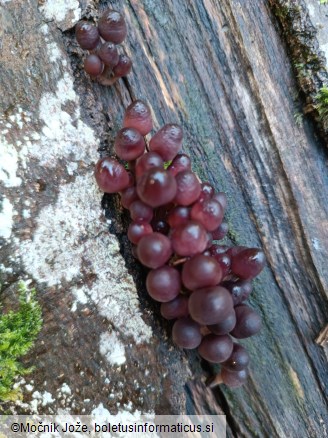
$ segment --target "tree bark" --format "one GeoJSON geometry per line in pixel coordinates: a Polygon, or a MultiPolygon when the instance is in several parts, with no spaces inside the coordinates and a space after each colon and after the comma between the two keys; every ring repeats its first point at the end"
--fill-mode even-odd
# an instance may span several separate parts
{"type": "Polygon", "coordinates": [[[327,350],[314,342],[327,323],[327,242],[328,178],[325,163],[327,151],[306,116],[297,124],[294,116],[302,105],[285,48],[277,29],[277,24],[266,1],[215,0],[156,2],[150,0],[104,3],[69,0],[62,6],[49,0],[42,2],[14,0],[1,4],[0,106],[1,110],[0,172],[2,204],[1,299],[10,307],[18,279],[32,280],[43,308],[44,326],[35,347],[25,362],[36,366],[35,372],[20,382],[25,400],[10,408],[18,412],[56,413],[60,407],[71,413],[89,413],[102,405],[111,412],[202,413],[224,413],[227,417],[229,437],[327,437],[327,350]],[[101,211],[101,195],[93,181],[93,167],[101,152],[113,153],[113,140],[122,123],[124,110],[134,97],[142,99],[151,105],[156,129],[166,123],[180,123],[184,130],[184,149],[192,158],[193,168],[200,177],[228,195],[229,243],[263,248],[269,263],[255,284],[250,303],[263,317],[263,329],[259,335],[244,342],[251,355],[251,371],[249,381],[242,389],[230,390],[223,385],[209,390],[204,381],[218,369],[200,361],[197,354],[177,350],[169,339],[170,327],[159,317],[159,309],[147,296],[144,283],[145,271],[135,262],[126,235],[128,220],[116,197],[104,198],[101,211]],[[91,80],[83,71],[83,54],[75,42],[73,26],[79,18],[96,19],[106,5],[123,11],[128,25],[128,36],[123,48],[133,60],[133,69],[128,77],[107,88],[91,80]]]}

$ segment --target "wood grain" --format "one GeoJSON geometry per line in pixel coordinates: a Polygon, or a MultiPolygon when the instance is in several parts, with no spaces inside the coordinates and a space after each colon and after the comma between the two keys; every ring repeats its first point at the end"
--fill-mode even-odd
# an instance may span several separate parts
{"type": "MultiPolygon", "coordinates": [[[[316,137],[311,123],[306,119],[298,127],[294,118],[300,104],[290,64],[266,1],[254,2],[228,1],[207,1],[182,3],[173,1],[165,5],[150,1],[131,1],[124,9],[130,23],[129,52],[134,57],[134,70],[128,81],[135,95],[145,99],[151,104],[159,125],[165,122],[177,121],[183,125],[186,139],[184,148],[191,154],[196,171],[219,189],[225,190],[229,197],[228,215],[232,230],[231,237],[235,243],[262,246],[268,258],[268,267],[257,282],[251,302],[263,316],[264,328],[260,335],[245,342],[253,357],[251,377],[245,389],[230,391],[219,387],[214,393],[230,417],[231,434],[238,436],[324,436],[327,419],[327,371],[325,351],[313,342],[327,320],[327,279],[326,258],[328,237],[327,218],[328,182],[324,147],[316,137]]],[[[188,396],[202,399],[202,394],[192,390],[188,396]]]]}

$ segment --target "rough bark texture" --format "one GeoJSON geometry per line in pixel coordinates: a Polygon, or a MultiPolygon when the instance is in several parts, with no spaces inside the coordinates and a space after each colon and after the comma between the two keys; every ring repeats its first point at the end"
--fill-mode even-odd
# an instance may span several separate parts
{"type": "Polygon", "coordinates": [[[328,142],[328,117],[323,117],[318,109],[320,89],[328,86],[328,75],[327,71],[328,63],[328,3],[324,0],[319,1],[315,0],[295,0],[291,1],[287,0],[268,0],[281,27],[283,35],[287,43],[288,49],[288,53],[292,63],[298,85],[302,94],[304,102],[302,112],[296,113],[296,120],[301,118],[303,113],[311,115],[317,124],[317,129],[320,133],[325,141],[328,142]]]}
{"type": "Polygon", "coordinates": [[[155,2],[151,0],[96,2],[69,0],[65,2],[15,0],[1,3],[0,124],[0,175],[2,186],[1,259],[2,299],[8,307],[14,299],[16,282],[21,278],[30,279],[37,288],[44,315],[44,327],[27,363],[36,365],[36,372],[20,382],[25,401],[11,408],[19,412],[57,412],[60,407],[72,413],[86,413],[105,408],[114,414],[146,412],[167,413],[226,413],[228,423],[228,437],[327,437],[327,351],[313,341],[327,322],[327,242],[328,178],[325,166],[326,152],[307,117],[297,125],[294,116],[301,106],[290,63],[277,30],[277,24],[266,1],[221,0],[155,2]],[[113,151],[112,141],[121,124],[124,109],[134,97],[145,99],[152,107],[156,128],[171,121],[182,124],[185,135],[184,149],[192,156],[194,169],[202,178],[228,194],[229,242],[263,247],[268,260],[268,266],[257,281],[250,303],[262,314],[264,325],[261,334],[245,342],[252,358],[250,379],[244,389],[232,390],[222,387],[211,390],[205,387],[204,378],[216,371],[200,361],[195,354],[186,354],[174,348],[168,336],[169,328],[158,316],[158,307],[147,298],[144,285],[145,272],[134,260],[126,237],[127,219],[116,198],[104,199],[105,217],[100,209],[101,195],[93,182],[92,169],[100,151],[113,151]],[[92,81],[83,73],[83,54],[76,44],[72,27],[80,17],[94,18],[108,5],[124,11],[129,30],[125,48],[135,65],[130,76],[107,89],[92,81]]]}

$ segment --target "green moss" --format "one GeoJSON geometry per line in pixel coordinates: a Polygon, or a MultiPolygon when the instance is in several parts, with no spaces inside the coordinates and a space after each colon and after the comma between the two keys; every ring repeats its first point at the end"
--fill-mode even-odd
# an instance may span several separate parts
{"type": "Polygon", "coordinates": [[[35,289],[28,290],[25,284],[21,282],[18,289],[19,295],[19,307],[16,312],[10,311],[0,316],[0,401],[12,401],[20,398],[20,393],[19,389],[14,389],[13,385],[16,378],[31,372],[32,368],[26,368],[19,362],[19,358],[27,353],[32,347],[37,336],[41,329],[42,321],[41,308],[35,298],[36,294],[35,289]]]}
{"type": "Polygon", "coordinates": [[[302,126],[303,120],[303,114],[299,112],[296,112],[294,115],[294,119],[297,126],[302,126]]]}
{"type": "Polygon", "coordinates": [[[293,4],[289,1],[283,0],[269,0],[270,3],[274,13],[279,20],[284,21],[291,19],[291,18],[299,15],[301,11],[301,7],[299,5],[293,4]]]}
{"type": "Polygon", "coordinates": [[[275,5],[274,11],[276,16],[281,19],[286,19],[289,13],[289,8],[285,5],[281,5],[275,4],[274,7],[275,5]]]}
{"type": "Polygon", "coordinates": [[[293,5],[289,2],[284,0],[269,0],[274,13],[279,20],[288,43],[293,65],[299,78],[308,77],[312,77],[316,71],[325,71],[325,66],[322,58],[314,51],[313,36],[311,30],[303,25],[302,20],[302,16],[300,7],[293,5]]]}
{"type": "Polygon", "coordinates": [[[170,165],[172,162],[172,160],[168,161],[167,160],[164,164],[164,169],[167,169],[170,165]]]}
{"type": "Polygon", "coordinates": [[[319,91],[317,95],[316,96],[316,103],[315,107],[317,110],[319,114],[319,116],[325,127],[327,127],[328,125],[328,86],[323,86],[319,91]]]}
{"type": "MultiPolygon", "coordinates": [[[[307,15],[307,9],[305,5],[297,5],[289,0],[269,0],[269,3],[275,16],[277,17],[288,46],[289,55],[291,59],[296,76],[299,88],[306,96],[307,101],[306,110],[306,114],[312,116],[319,125],[323,134],[326,136],[328,128],[327,103],[324,101],[322,106],[322,100],[326,99],[320,91],[318,95],[318,84],[322,84],[322,78],[327,76],[327,70],[325,60],[321,52],[317,50],[317,46],[316,35],[313,31],[313,27],[307,15]]],[[[295,118],[297,124],[301,125],[301,118],[297,114],[295,118]]],[[[320,5],[328,5],[328,0],[320,0],[320,5]]]]}
{"type": "Polygon", "coordinates": [[[239,241],[239,237],[238,233],[234,230],[233,231],[232,225],[230,221],[228,221],[229,227],[228,235],[229,239],[233,242],[234,246],[235,244],[236,246],[239,241]]]}

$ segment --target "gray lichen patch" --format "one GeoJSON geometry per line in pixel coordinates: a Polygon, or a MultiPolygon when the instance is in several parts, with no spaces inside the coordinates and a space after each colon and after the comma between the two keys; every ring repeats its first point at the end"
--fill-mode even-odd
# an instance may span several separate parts
{"type": "Polygon", "coordinates": [[[85,252],[83,242],[94,237],[106,228],[99,221],[99,212],[90,200],[96,200],[100,195],[95,186],[91,174],[77,177],[75,183],[60,185],[57,202],[53,205],[49,205],[42,209],[36,220],[36,228],[32,239],[21,243],[20,252],[24,265],[34,278],[40,282],[44,282],[48,286],[53,286],[59,284],[64,280],[69,282],[81,276],[80,270],[82,258],[85,252]],[[87,214],[82,210],[87,208],[87,214]]]}
{"type": "Polygon", "coordinates": [[[80,111],[78,98],[74,90],[72,77],[67,71],[57,83],[55,92],[45,92],[41,97],[38,111],[41,128],[40,132],[30,132],[26,137],[24,152],[27,159],[36,158],[41,166],[51,167],[55,167],[60,159],[69,158],[68,167],[72,166],[73,162],[82,161],[86,165],[94,163],[97,157],[96,150],[98,141],[97,141],[91,128],[80,120],[80,111]],[[70,105],[73,109],[67,112],[66,105],[70,105]]]}
{"type": "Polygon", "coordinates": [[[75,0],[46,0],[41,3],[40,10],[44,16],[47,21],[55,21],[56,25],[63,31],[67,30],[74,26],[81,16],[81,10],[80,6],[79,1],[75,0]]]}
{"type": "Polygon", "coordinates": [[[150,340],[152,331],[150,327],[146,325],[141,317],[137,292],[132,278],[126,269],[124,261],[119,251],[118,243],[116,238],[106,233],[98,235],[98,239],[85,246],[84,261],[89,261],[88,266],[89,272],[96,273],[96,278],[94,281],[91,289],[85,285],[78,288],[73,288],[72,292],[79,300],[79,293],[83,292],[84,296],[88,296],[88,301],[96,305],[100,314],[110,321],[117,330],[121,331],[124,335],[133,337],[136,343],[141,343],[150,340]]]}
{"type": "MultiPolygon", "coordinates": [[[[131,273],[138,276],[138,266],[130,264],[128,269],[121,253],[117,237],[109,232],[101,210],[102,193],[96,187],[93,176],[94,164],[98,158],[97,149],[101,141],[105,143],[102,133],[108,133],[106,114],[99,115],[103,108],[91,90],[92,84],[86,77],[80,82],[73,77],[68,57],[59,40],[61,36],[57,26],[72,26],[80,8],[77,2],[43,2],[44,7],[22,2],[8,2],[9,21],[13,28],[20,28],[24,16],[31,16],[34,37],[29,40],[33,57],[17,63],[17,73],[4,71],[1,86],[11,91],[0,98],[3,111],[0,118],[1,145],[0,150],[0,183],[6,200],[1,211],[6,217],[1,238],[4,249],[1,253],[0,264],[5,292],[17,278],[29,276],[39,292],[38,298],[42,309],[44,324],[34,349],[24,360],[27,366],[36,366],[33,374],[16,383],[22,390],[25,399],[14,410],[20,413],[38,412],[43,413],[69,412],[90,414],[94,410],[100,408],[115,414],[126,413],[151,412],[159,405],[169,411],[172,405],[180,407],[184,404],[183,386],[189,374],[186,362],[181,362],[182,352],[175,350],[165,337],[163,330],[150,311],[141,308],[135,283],[131,273]],[[85,93],[85,81],[93,97],[81,107],[79,95],[85,93]],[[62,16],[52,14],[57,7],[61,9],[62,16]],[[85,120],[97,127],[97,131],[91,129],[85,120]],[[84,117],[89,110],[95,117],[84,117]]],[[[19,38],[4,22],[4,29],[19,45],[19,38]]],[[[119,222],[120,213],[113,211],[113,221],[119,222]]],[[[114,104],[122,111],[122,103],[117,99],[114,104]]],[[[118,126],[119,122],[113,117],[112,124],[118,126]]],[[[121,222],[121,238],[125,231],[121,222]]],[[[10,59],[10,69],[14,64],[14,59],[10,59]]]]}
{"type": "Polygon", "coordinates": [[[97,188],[92,173],[82,176],[77,177],[74,182],[60,187],[57,202],[42,209],[36,221],[37,226],[32,239],[22,242],[20,246],[20,255],[27,272],[38,281],[50,286],[60,285],[63,281],[67,283],[81,283],[80,287],[73,284],[71,291],[77,301],[82,300],[82,304],[93,303],[98,307],[100,313],[127,336],[133,336],[138,343],[149,340],[151,336],[151,330],[143,321],[140,314],[136,289],[131,276],[127,272],[123,258],[120,254],[117,239],[107,233],[106,226],[101,220],[101,211],[99,205],[101,194],[97,188]],[[94,278],[92,285],[85,284],[83,280],[85,276],[94,278]]]}
{"type": "Polygon", "coordinates": [[[111,365],[116,366],[122,365],[126,362],[125,349],[124,345],[119,339],[116,333],[114,331],[110,333],[106,332],[102,333],[100,337],[100,352],[106,359],[111,365]]]}

